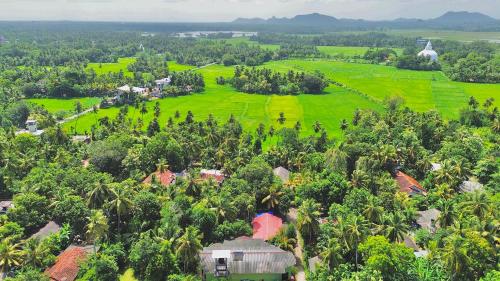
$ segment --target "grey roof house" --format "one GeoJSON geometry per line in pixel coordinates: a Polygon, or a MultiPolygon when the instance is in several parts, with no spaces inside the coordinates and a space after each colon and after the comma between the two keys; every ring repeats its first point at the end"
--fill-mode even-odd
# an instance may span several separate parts
{"type": "Polygon", "coordinates": [[[50,221],[36,233],[31,236],[30,238],[37,238],[41,240],[42,240],[51,235],[52,234],[57,233],[61,228],[61,226],[56,223],[52,221],[50,221]]]}
{"type": "Polygon", "coordinates": [[[459,186],[460,192],[468,192],[466,193],[475,192],[476,190],[480,190],[484,187],[483,186],[481,183],[472,181],[465,181],[459,186]]]}
{"type": "Polygon", "coordinates": [[[436,230],[439,226],[437,222],[438,219],[440,215],[440,211],[434,208],[429,210],[421,211],[416,212],[418,213],[417,224],[421,227],[428,230],[432,233],[436,231],[436,230]]]}
{"type": "Polygon", "coordinates": [[[273,171],[274,175],[280,178],[284,183],[288,181],[290,176],[290,172],[285,168],[280,166],[280,167],[275,168],[273,171]]]}
{"type": "Polygon", "coordinates": [[[203,280],[215,280],[222,277],[228,280],[289,280],[290,272],[291,268],[295,265],[296,260],[293,254],[267,243],[260,239],[254,239],[246,237],[241,237],[234,240],[217,243],[203,249],[199,255],[201,260],[203,280]]]}

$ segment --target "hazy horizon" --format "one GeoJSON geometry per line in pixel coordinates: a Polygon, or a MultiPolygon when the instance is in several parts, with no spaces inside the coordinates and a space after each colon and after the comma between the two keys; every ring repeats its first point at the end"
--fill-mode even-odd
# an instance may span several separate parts
{"type": "Polygon", "coordinates": [[[240,17],[250,18],[290,17],[300,14],[319,13],[341,18],[347,18],[373,20],[393,20],[397,18],[417,18],[424,19],[435,18],[449,11],[460,11],[479,12],[495,18],[500,18],[500,2],[495,0],[483,0],[479,1],[467,0],[445,0],[439,1],[433,0],[145,0],[139,1],[125,0],[0,0],[0,20],[5,21],[87,21],[150,22],[228,22],[240,17]]]}

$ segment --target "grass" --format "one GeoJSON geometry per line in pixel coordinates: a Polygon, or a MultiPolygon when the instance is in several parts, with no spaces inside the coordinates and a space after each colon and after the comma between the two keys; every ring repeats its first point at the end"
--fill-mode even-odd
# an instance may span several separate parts
{"type": "Polygon", "coordinates": [[[75,104],[78,100],[82,104],[83,110],[90,108],[94,105],[98,104],[100,102],[100,98],[90,97],[86,97],[84,98],[76,98],[62,99],[48,98],[32,99],[28,99],[25,101],[39,105],[43,107],[50,113],[54,114],[58,112],[62,111],[66,112],[65,116],[68,116],[74,113],[75,104]]]}
{"type": "Polygon", "coordinates": [[[128,70],[127,67],[130,64],[134,63],[136,59],[132,57],[130,58],[119,58],[117,63],[90,63],[87,65],[87,69],[94,69],[97,75],[107,74],[111,72],[112,73],[117,73],[121,71],[123,71],[124,75],[128,77],[132,77],[133,73],[128,70]]]}
{"type": "Polygon", "coordinates": [[[482,40],[493,41],[500,42],[500,32],[470,32],[464,31],[442,30],[432,30],[418,29],[416,30],[391,30],[387,31],[388,34],[392,34],[404,36],[409,37],[422,37],[428,39],[434,39],[453,40],[467,42],[482,40]]]}
{"type": "Polygon", "coordinates": [[[129,268],[120,276],[119,281],[138,281],[134,276],[134,272],[132,268],[129,268]]]}
{"type": "MultiPolygon", "coordinates": [[[[269,95],[271,96],[246,94],[237,92],[229,85],[220,86],[215,83],[215,77],[222,75],[228,77],[232,75],[234,68],[215,65],[199,70],[204,76],[206,84],[205,91],[201,94],[172,98],[159,99],[161,110],[159,121],[162,126],[166,123],[169,117],[173,117],[177,109],[183,118],[190,109],[197,120],[204,120],[210,113],[220,122],[225,122],[232,114],[240,121],[246,130],[253,132],[260,123],[264,123],[268,129],[271,125],[276,128],[293,126],[297,121],[301,121],[303,134],[313,134],[312,126],[316,120],[320,121],[325,129],[329,131],[332,136],[341,136],[340,124],[342,119],[350,119],[354,110],[358,108],[372,108],[379,111],[383,110],[381,105],[348,90],[335,86],[327,88],[324,95],[309,95],[289,96],[269,95]],[[287,119],[285,124],[281,125],[276,121],[280,112],[284,112],[287,119]]],[[[98,119],[106,116],[115,117],[118,113],[118,108],[100,109],[96,114],[92,113],[79,118],[78,124],[75,120],[64,125],[68,129],[72,129],[77,123],[77,132],[90,132],[90,126],[96,123],[98,119]]],[[[143,116],[133,107],[129,107],[129,117],[136,119],[141,116],[146,126],[153,118],[153,112],[154,102],[147,102],[148,113],[143,116]]]]}
{"type": "MultiPolygon", "coordinates": [[[[342,133],[339,127],[342,119],[350,120],[356,108],[369,108],[379,111],[383,110],[382,101],[389,96],[398,95],[404,98],[407,106],[417,111],[437,110],[446,118],[457,118],[460,108],[466,106],[468,98],[473,95],[482,102],[487,98],[500,96],[500,84],[476,84],[452,82],[441,72],[430,72],[402,70],[387,66],[322,60],[310,61],[301,60],[271,61],[264,66],[279,71],[286,71],[292,69],[299,71],[310,71],[319,70],[332,80],[342,83],[347,87],[329,86],[323,95],[280,96],[276,95],[255,95],[236,92],[230,85],[223,86],[215,84],[215,77],[220,76],[231,77],[234,68],[215,65],[198,70],[205,78],[206,87],[203,93],[180,97],[159,100],[161,111],[159,121],[162,127],[177,109],[183,118],[190,109],[198,120],[204,120],[210,113],[220,122],[226,121],[231,114],[239,120],[247,131],[253,132],[262,121],[268,129],[271,125],[277,128],[282,127],[276,120],[280,112],[284,112],[287,119],[283,126],[292,127],[297,121],[301,121],[303,134],[313,134],[312,126],[316,120],[321,122],[330,135],[340,137],[342,133]]],[[[79,118],[76,129],[80,133],[90,130],[90,126],[97,123],[98,119],[105,116],[113,118],[118,114],[118,108],[101,109],[97,114],[92,113],[79,118]]],[[[135,120],[139,117],[143,118],[145,126],[153,119],[154,102],[147,102],[148,113],[143,116],[133,107],[129,108],[129,116],[135,120]]],[[[68,129],[74,127],[76,120],[64,125],[68,129]]],[[[497,97],[495,105],[500,105],[497,97]]]]}

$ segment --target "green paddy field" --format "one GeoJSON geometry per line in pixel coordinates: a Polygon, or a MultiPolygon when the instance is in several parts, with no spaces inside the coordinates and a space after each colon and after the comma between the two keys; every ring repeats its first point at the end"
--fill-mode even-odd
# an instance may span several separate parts
{"type": "MultiPolygon", "coordinates": [[[[407,106],[417,111],[438,110],[446,119],[457,118],[460,108],[466,106],[468,98],[473,95],[482,102],[490,96],[496,99],[495,104],[499,106],[500,94],[500,84],[470,84],[450,81],[442,72],[427,72],[402,70],[387,66],[323,60],[288,60],[271,62],[260,67],[267,67],[279,71],[295,70],[302,71],[320,70],[332,80],[340,83],[345,87],[329,86],[322,95],[281,96],[277,95],[254,95],[237,92],[229,85],[217,85],[214,79],[218,76],[232,77],[233,67],[214,65],[196,70],[203,74],[206,85],[205,92],[182,97],[159,99],[161,109],[160,124],[165,124],[169,117],[173,117],[177,109],[183,117],[190,109],[198,120],[205,119],[210,113],[221,122],[227,120],[231,114],[241,122],[246,130],[254,131],[261,122],[268,127],[272,125],[276,128],[281,127],[276,120],[280,112],[284,112],[287,119],[284,126],[291,127],[299,120],[302,124],[302,131],[304,135],[313,133],[312,125],[318,120],[331,135],[338,137],[342,135],[340,124],[343,119],[350,120],[354,111],[358,108],[363,109],[367,108],[379,111],[383,110],[383,99],[388,96],[398,95],[404,98],[407,106]]],[[[76,123],[78,133],[90,132],[90,125],[97,123],[97,119],[107,116],[112,118],[118,114],[118,108],[110,108],[82,116],[77,123],[73,121],[65,124],[66,129],[73,131],[76,123]]],[[[154,102],[148,102],[148,113],[141,117],[146,125],[152,120],[154,102]]],[[[141,116],[132,106],[129,110],[129,117],[136,119],[141,116]]],[[[172,63],[169,68],[183,70],[191,67],[172,63]]],[[[352,54],[358,50],[351,50],[352,54]]]]}

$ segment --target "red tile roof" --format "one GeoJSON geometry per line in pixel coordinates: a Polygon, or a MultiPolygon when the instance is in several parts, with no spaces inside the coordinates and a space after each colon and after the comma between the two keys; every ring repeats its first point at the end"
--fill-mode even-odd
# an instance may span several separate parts
{"type": "Polygon", "coordinates": [[[62,253],[57,257],[57,261],[51,268],[46,270],[45,273],[51,280],[56,281],[74,281],[76,278],[79,270],[79,266],[82,261],[86,258],[87,253],[83,247],[71,247],[71,246],[62,253]]]}
{"type": "Polygon", "coordinates": [[[400,171],[398,171],[395,178],[400,188],[400,192],[404,192],[411,195],[416,194],[421,194],[426,195],[427,192],[415,179],[408,175],[400,171]]]}
{"type": "Polygon", "coordinates": [[[205,180],[214,179],[217,183],[221,184],[225,179],[225,175],[219,170],[210,170],[202,169],[200,172],[200,174],[201,178],[205,180]]]}
{"type": "Polygon", "coordinates": [[[143,183],[147,184],[151,184],[152,183],[153,175],[155,176],[156,181],[165,186],[169,186],[170,184],[174,183],[176,179],[176,174],[168,170],[162,171],[164,172],[157,171],[153,173],[147,177],[143,180],[143,183]]]}
{"type": "Polygon", "coordinates": [[[278,217],[268,213],[255,217],[252,222],[253,230],[253,239],[257,239],[268,240],[273,238],[279,231],[282,226],[282,219],[278,217]]]}

